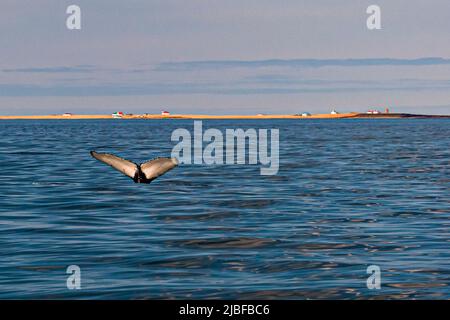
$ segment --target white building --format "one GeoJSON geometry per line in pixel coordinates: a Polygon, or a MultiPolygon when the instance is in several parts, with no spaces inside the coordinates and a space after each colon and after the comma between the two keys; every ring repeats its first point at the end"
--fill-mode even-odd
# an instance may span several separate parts
{"type": "Polygon", "coordinates": [[[122,118],[124,115],[124,113],[119,111],[120,112],[116,112],[112,114],[112,117],[115,118],[122,118]]]}

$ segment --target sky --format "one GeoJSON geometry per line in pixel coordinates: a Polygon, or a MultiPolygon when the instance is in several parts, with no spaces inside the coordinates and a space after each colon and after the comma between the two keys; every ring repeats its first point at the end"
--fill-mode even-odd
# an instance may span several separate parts
{"type": "Polygon", "coordinates": [[[0,4],[0,115],[56,114],[65,112],[99,114],[121,111],[129,113],[158,113],[162,110],[180,113],[230,114],[329,112],[333,109],[344,112],[390,107],[390,111],[450,115],[450,0],[342,0],[279,0],[121,0],[2,0],[0,4]],[[66,8],[73,3],[81,8],[81,30],[67,30],[66,25],[66,8]],[[367,30],[367,7],[373,3],[381,7],[381,30],[367,30]]]}

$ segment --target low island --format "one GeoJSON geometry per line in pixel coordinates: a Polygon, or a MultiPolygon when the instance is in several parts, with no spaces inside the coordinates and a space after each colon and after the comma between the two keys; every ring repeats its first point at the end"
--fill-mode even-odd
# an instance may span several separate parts
{"type": "Polygon", "coordinates": [[[363,113],[351,112],[349,113],[315,114],[296,114],[292,115],[286,114],[269,114],[247,115],[215,115],[193,114],[125,114],[121,113],[89,115],[65,113],[66,114],[38,115],[16,115],[0,116],[0,120],[17,120],[21,119],[28,120],[47,120],[95,119],[205,119],[203,120],[212,119],[382,119],[415,118],[419,119],[424,118],[450,118],[450,115],[426,115],[403,113],[363,113]]]}

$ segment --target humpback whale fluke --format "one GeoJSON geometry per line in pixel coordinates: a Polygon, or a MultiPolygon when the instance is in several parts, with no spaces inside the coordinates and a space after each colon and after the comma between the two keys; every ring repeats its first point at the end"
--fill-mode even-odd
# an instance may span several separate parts
{"type": "Polygon", "coordinates": [[[92,150],[90,153],[92,157],[104,163],[109,165],[129,177],[132,178],[135,183],[144,183],[149,184],[155,179],[177,166],[179,162],[174,158],[157,158],[141,164],[137,164],[125,159],[123,159],[114,155],[105,153],[98,153],[92,150]]]}

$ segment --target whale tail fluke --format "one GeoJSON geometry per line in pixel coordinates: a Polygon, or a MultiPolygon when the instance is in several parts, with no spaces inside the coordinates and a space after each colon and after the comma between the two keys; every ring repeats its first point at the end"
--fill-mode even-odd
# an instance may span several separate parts
{"type": "Polygon", "coordinates": [[[128,160],[124,159],[121,158],[111,154],[103,153],[98,153],[94,151],[91,151],[90,153],[92,157],[104,163],[109,165],[115,169],[121,172],[127,176],[133,179],[138,169],[138,166],[134,163],[128,160]]]}
{"type": "Polygon", "coordinates": [[[160,176],[169,171],[178,165],[177,159],[173,158],[157,158],[139,165],[133,162],[108,153],[98,153],[92,150],[90,153],[92,157],[114,168],[132,179],[138,183],[149,183],[160,176]]]}
{"type": "Polygon", "coordinates": [[[140,167],[147,180],[153,180],[171,170],[177,166],[178,162],[176,158],[157,158],[152,160],[151,160],[140,165],[140,167]]]}

